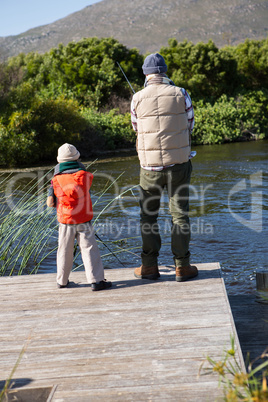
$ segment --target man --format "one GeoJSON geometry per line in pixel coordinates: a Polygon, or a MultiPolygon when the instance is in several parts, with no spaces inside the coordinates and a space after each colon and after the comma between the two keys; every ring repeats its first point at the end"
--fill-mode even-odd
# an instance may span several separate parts
{"type": "Polygon", "coordinates": [[[162,191],[166,187],[169,197],[169,207],[172,218],[171,245],[176,271],[176,281],[181,282],[192,278],[198,275],[197,267],[190,265],[190,254],[189,250],[190,234],[189,211],[189,187],[192,168],[190,157],[191,132],[194,126],[194,113],[190,97],[184,88],[178,87],[166,76],[167,66],[163,57],[159,53],[150,54],[146,59],[142,67],[145,77],[145,88],[133,95],[131,106],[131,119],[133,127],[137,134],[137,151],[141,166],[140,175],[140,194],[142,249],[142,266],[135,269],[134,275],[138,278],[155,280],[160,277],[158,266],[158,258],[161,245],[161,239],[157,221],[162,191]]]}

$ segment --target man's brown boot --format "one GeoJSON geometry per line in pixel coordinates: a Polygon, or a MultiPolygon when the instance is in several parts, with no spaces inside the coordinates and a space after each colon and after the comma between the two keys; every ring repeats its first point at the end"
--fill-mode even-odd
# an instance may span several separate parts
{"type": "Polygon", "coordinates": [[[195,266],[187,265],[189,266],[181,267],[176,267],[176,281],[180,282],[185,281],[192,278],[196,277],[198,274],[198,270],[196,266],[195,266]]]}
{"type": "Polygon", "coordinates": [[[141,265],[141,267],[136,268],[134,271],[134,275],[136,278],[143,279],[157,280],[160,276],[159,270],[157,265],[148,267],[141,265]]]}

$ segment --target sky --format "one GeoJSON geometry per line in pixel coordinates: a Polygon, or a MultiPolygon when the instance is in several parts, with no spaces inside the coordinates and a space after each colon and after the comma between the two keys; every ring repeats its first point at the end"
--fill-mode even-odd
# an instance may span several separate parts
{"type": "Polygon", "coordinates": [[[79,11],[87,6],[102,1],[100,0],[0,0],[0,36],[17,35],[26,31],[29,29],[54,22],[59,19],[63,18],[74,12],[79,11]]]}

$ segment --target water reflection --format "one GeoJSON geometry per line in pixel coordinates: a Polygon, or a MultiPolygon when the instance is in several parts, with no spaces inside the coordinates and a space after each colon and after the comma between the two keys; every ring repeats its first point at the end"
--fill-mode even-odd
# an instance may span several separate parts
{"type": "MultiPolygon", "coordinates": [[[[193,263],[220,262],[228,292],[229,294],[255,292],[255,272],[257,268],[267,268],[268,255],[267,250],[267,171],[268,141],[254,142],[196,147],[197,155],[193,160],[193,172],[191,186],[191,224],[192,230],[191,251],[193,263]]],[[[113,248],[119,251],[126,247],[130,252],[118,255],[124,265],[130,267],[137,266],[140,262],[140,245],[138,192],[139,172],[138,158],[135,156],[107,161],[95,162],[89,169],[95,176],[92,188],[92,196],[96,231],[109,247],[113,241],[113,248]]],[[[162,237],[162,245],[159,264],[173,264],[170,248],[170,219],[167,196],[164,192],[161,202],[159,222],[162,237]]],[[[113,256],[106,258],[109,251],[105,246],[100,245],[106,268],[118,267],[119,263],[113,256]]],[[[43,264],[40,272],[56,272],[55,255],[51,255],[43,264]]],[[[78,256],[76,266],[81,263],[78,256]]]]}

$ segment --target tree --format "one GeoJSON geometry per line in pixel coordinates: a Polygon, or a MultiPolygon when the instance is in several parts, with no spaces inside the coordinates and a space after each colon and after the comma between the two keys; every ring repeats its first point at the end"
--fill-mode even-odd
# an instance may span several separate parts
{"type": "Polygon", "coordinates": [[[117,62],[121,64],[132,83],[137,86],[141,84],[143,78],[141,67],[143,58],[139,53],[137,49],[129,49],[112,38],[105,38],[101,39],[95,37],[69,43],[66,47],[61,44],[58,47],[43,55],[30,54],[26,56],[21,56],[12,62],[19,65],[26,70],[25,75],[25,80],[33,80],[38,88],[44,96],[57,98],[60,94],[77,100],[84,105],[100,108],[109,102],[109,98],[115,93],[119,98],[129,98],[130,91],[121,72],[118,67],[117,62]]]}
{"type": "Polygon", "coordinates": [[[216,99],[224,93],[231,94],[238,84],[239,78],[237,74],[237,63],[230,53],[224,52],[218,49],[214,43],[210,40],[207,44],[200,42],[195,45],[191,42],[185,41],[179,43],[174,39],[169,39],[169,47],[165,47],[161,48],[160,52],[165,59],[168,67],[168,74],[175,84],[185,88],[196,98],[216,99]]]}
{"type": "Polygon", "coordinates": [[[237,68],[242,80],[242,86],[247,89],[257,89],[264,88],[268,89],[268,38],[263,40],[250,40],[248,38],[245,42],[238,45],[234,47],[226,47],[223,51],[230,54],[237,62],[237,68]]]}

